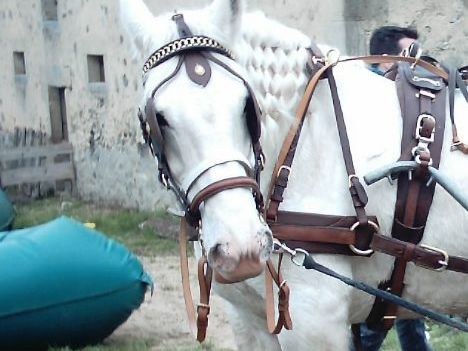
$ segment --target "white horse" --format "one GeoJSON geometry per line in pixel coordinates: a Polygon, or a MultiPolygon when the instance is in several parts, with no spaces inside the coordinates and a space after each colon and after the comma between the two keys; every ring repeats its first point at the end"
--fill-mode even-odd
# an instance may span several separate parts
{"type": "MultiPolygon", "coordinates": [[[[267,19],[260,13],[244,14],[242,0],[216,0],[207,8],[196,11],[182,11],[186,22],[194,34],[202,34],[213,38],[236,53],[237,63],[219,54],[213,54],[251,82],[263,112],[261,140],[267,161],[262,177],[264,193],[284,137],[293,119],[294,111],[307,80],[305,65],[310,40],[299,32],[267,19]]],[[[349,345],[349,324],[364,321],[372,306],[374,298],[319,273],[302,269],[286,261],[283,267],[283,274],[291,289],[290,306],[294,329],[270,336],[266,328],[264,305],[264,284],[262,276],[229,285],[215,285],[216,292],[229,302],[229,313],[239,350],[347,350],[349,345]]],[[[212,65],[213,73],[210,83],[203,88],[190,81],[183,70],[156,93],[155,107],[165,119],[163,130],[168,161],[176,181],[183,185],[185,176],[199,164],[229,154],[251,157],[250,142],[243,112],[247,92],[242,82],[217,65],[212,65]]],[[[354,215],[347,187],[348,180],[343,162],[331,100],[326,82],[320,82],[309,108],[282,208],[286,210],[341,215],[354,215]]],[[[343,63],[334,68],[357,173],[360,177],[379,167],[396,161],[399,157],[402,122],[394,83],[369,72],[363,65],[343,63]]],[[[201,207],[204,249],[212,266],[224,277],[246,278],[259,273],[270,253],[271,233],[259,218],[249,190],[238,188],[222,192],[209,199],[201,207]],[[237,267],[247,260],[254,266],[249,274],[242,276],[237,267]]],[[[410,263],[406,271],[404,297],[438,311],[462,315],[468,315],[468,279],[460,273],[429,271],[410,263]]],[[[444,249],[451,255],[468,257],[468,213],[441,188],[437,187],[422,243],[444,249]]],[[[153,51],[179,37],[171,15],[153,17],[141,0],[121,0],[123,19],[132,36],[142,63],[153,51]]],[[[393,263],[393,257],[377,253],[370,258],[318,254],[313,256],[318,262],[354,279],[365,281],[374,286],[389,278],[393,263]]],[[[383,233],[390,234],[396,197],[396,186],[382,181],[367,188],[369,199],[367,213],[377,216],[383,233]]],[[[468,157],[458,152],[450,152],[451,126],[447,117],[440,169],[450,176],[462,189],[468,189],[468,157]]],[[[189,195],[220,179],[245,174],[245,169],[238,162],[228,162],[210,169],[198,179],[189,195]]],[[[178,59],[172,58],[148,73],[145,89],[145,100],[156,86],[174,70],[178,59]]],[[[468,139],[468,105],[457,94],[455,110],[460,137],[468,139]]],[[[406,311],[400,311],[400,315],[408,316],[406,311]]]]}

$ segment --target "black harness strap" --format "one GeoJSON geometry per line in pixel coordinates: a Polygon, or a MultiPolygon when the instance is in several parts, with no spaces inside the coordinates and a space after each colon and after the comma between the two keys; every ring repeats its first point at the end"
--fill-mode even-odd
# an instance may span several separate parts
{"type": "Polygon", "coordinates": [[[302,263],[298,262],[297,258],[294,260],[297,265],[301,265],[306,269],[312,269],[337,279],[348,285],[384,300],[386,300],[394,304],[398,305],[414,312],[428,317],[436,321],[450,326],[465,332],[468,332],[468,324],[458,320],[451,318],[447,315],[441,314],[403,299],[398,296],[388,292],[371,286],[361,281],[357,281],[344,276],[316,262],[312,257],[312,256],[305,252],[300,252],[304,254],[304,258],[302,263]]]}

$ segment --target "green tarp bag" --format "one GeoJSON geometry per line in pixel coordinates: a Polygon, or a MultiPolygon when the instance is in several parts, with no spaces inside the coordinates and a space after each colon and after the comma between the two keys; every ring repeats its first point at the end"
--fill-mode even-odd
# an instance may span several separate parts
{"type": "Polygon", "coordinates": [[[9,230],[12,224],[15,217],[15,212],[13,207],[10,201],[7,196],[2,190],[0,187],[0,232],[2,231],[9,230]]]}
{"type": "Polygon", "coordinates": [[[58,347],[69,346],[74,348],[98,343],[108,336],[129,317],[132,312],[140,306],[148,288],[152,288],[152,280],[145,272],[139,260],[123,246],[69,218],[61,217],[48,223],[31,228],[0,233],[0,350],[45,350],[50,346],[58,347]]]}

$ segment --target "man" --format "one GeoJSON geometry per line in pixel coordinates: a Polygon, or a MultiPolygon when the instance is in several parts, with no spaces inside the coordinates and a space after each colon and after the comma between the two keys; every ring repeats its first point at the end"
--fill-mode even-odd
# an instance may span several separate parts
{"type": "MultiPolygon", "coordinates": [[[[370,55],[398,55],[405,49],[418,39],[417,29],[393,26],[384,26],[375,30],[370,38],[370,55]]],[[[432,351],[428,343],[426,338],[424,321],[421,319],[396,319],[395,325],[402,351],[432,351]]],[[[361,346],[363,351],[378,351],[388,333],[385,331],[378,331],[370,329],[364,323],[360,325],[361,346]]],[[[384,75],[387,70],[392,66],[392,63],[382,63],[380,64],[374,64],[370,66],[370,70],[380,75],[384,75]]]]}
{"type": "MultiPolygon", "coordinates": [[[[371,55],[399,55],[403,49],[408,48],[412,43],[418,39],[418,34],[417,29],[393,26],[384,26],[375,30],[371,36],[369,48],[371,55]]],[[[371,64],[370,70],[382,76],[392,65],[392,63],[382,63],[380,64],[371,64]]]]}

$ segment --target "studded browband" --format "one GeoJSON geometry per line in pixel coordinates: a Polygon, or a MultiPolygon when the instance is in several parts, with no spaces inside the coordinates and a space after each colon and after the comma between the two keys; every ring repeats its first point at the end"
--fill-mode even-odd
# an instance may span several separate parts
{"type": "Polygon", "coordinates": [[[178,55],[183,52],[195,50],[199,51],[204,50],[208,50],[211,52],[216,52],[224,55],[232,59],[233,59],[233,55],[231,51],[225,48],[216,40],[208,37],[197,35],[181,38],[173,41],[157,50],[148,58],[143,67],[143,75],[153,68],[174,56],[178,55]]]}

